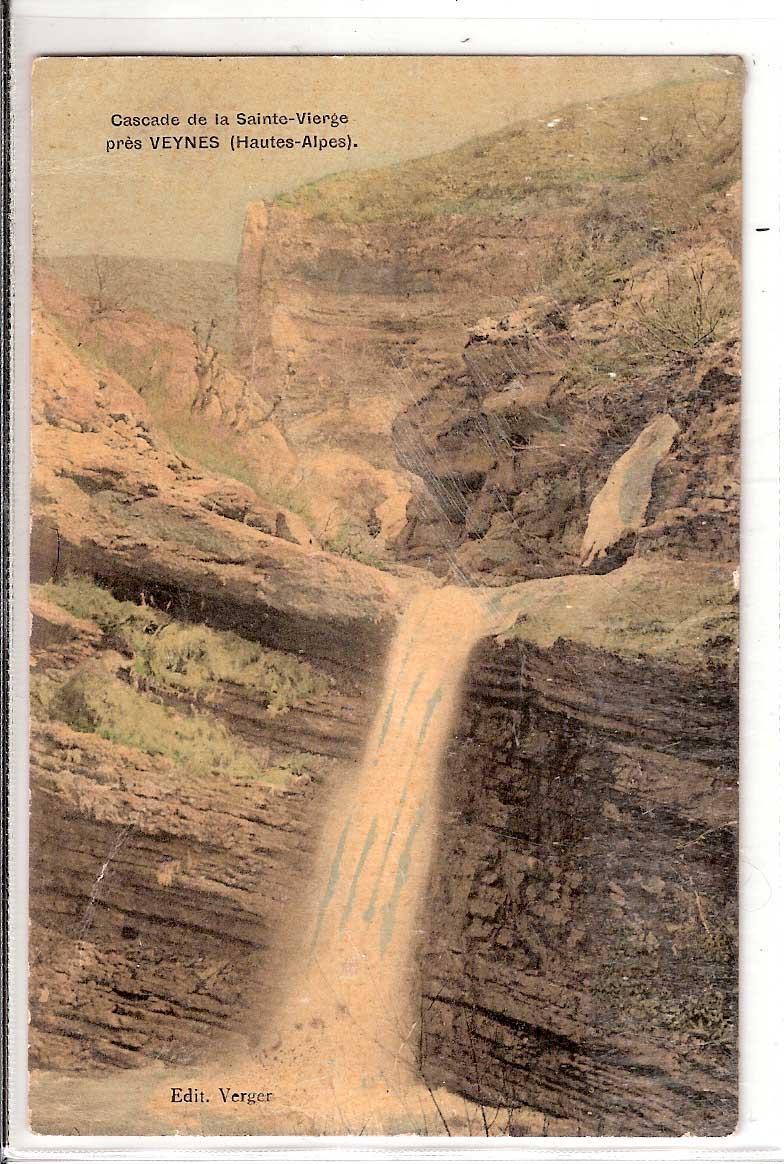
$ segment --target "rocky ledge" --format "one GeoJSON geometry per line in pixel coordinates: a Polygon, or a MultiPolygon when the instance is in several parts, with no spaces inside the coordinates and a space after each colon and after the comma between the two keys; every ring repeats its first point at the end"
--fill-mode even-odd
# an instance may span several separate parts
{"type": "Polygon", "coordinates": [[[304,523],[291,511],[263,500],[247,485],[208,473],[179,455],[153,425],[143,398],[115,373],[79,360],[43,312],[36,318],[32,563],[34,582],[75,571],[105,581],[120,596],[138,598],[142,593],[179,618],[208,623],[285,650],[305,652],[311,660],[350,666],[352,672],[374,672],[378,666],[401,599],[397,579],[349,558],[323,552],[312,543],[304,523]]]}

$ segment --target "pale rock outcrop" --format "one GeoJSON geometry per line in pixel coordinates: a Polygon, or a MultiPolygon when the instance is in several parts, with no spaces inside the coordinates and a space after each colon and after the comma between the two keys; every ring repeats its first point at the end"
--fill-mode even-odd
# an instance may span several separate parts
{"type": "Polygon", "coordinates": [[[581,550],[581,566],[590,566],[597,557],[601,558],[627,534],[635,533],[642,527],[651,498],[652,478],[658,464],[670,449],[680,427],[671,416],[661,415],[656,417],[644,428],[630,448],[616,461],[604,485],[592,502],[581,550]]]}

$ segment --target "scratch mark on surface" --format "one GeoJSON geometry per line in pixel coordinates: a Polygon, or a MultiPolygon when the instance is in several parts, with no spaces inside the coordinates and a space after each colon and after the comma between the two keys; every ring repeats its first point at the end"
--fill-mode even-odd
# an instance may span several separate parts
{"type": "Polygon", "coordinates": [[[120,832],[114,842],[93,884],[89,901],[83,915],[78,937],[79,942],[83,940],[92,925],[96,907],[100,899],[100,889],[111,863],[119,852],[132,829],[133,825],[127,825],[120,832]]]}

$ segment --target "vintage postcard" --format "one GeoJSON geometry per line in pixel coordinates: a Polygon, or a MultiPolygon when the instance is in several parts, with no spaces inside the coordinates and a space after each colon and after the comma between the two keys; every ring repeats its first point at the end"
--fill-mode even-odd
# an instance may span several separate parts
{"type": "Polygon", "coordinates": [[[737,670],[742,60],[732,57],[229,57],[40,57],[33,75],[34,294],[32,419],[29,1052],[31,1129],[66,1135],[726,1136],[737,1124],[737,670]]]}

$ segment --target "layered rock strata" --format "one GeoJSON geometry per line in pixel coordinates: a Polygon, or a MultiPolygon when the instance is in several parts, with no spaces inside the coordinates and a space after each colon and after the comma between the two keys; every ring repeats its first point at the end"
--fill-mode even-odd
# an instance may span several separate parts
{"type": "MultiPolygon", "coordinates": [[[[306,756],[307,770],[280,787],[214,772],[196,775],[184,765],[51,721],[34,718],[31,739],[31,921],[30,956],[31,1066],[94,1071],[96,1064],[125,1069],[161,1061],[184,1065],[214,1056],[232,1037],[247,1047],[265,1036],[265,1017],[276,994],[285,935],[298,911],[329,790],[345,777],[360,753],[370,711],[363,701],[334,687],[323,697],[271,717],[245,692],[223,684],[210,699],[209,714],[225,723],[237,741],[267,754],[306,756]]],[[[34,674],[94,669],[107,663],[107,643],[94,626],[38,601],[33,624],[34,674]]]]}
{"type": "Polygon", "coordinates": [[[445,1083],[484,1103],[491,1118],[524,1103],[587,1134],[728,1134],[736,1120],[737,1022],[736,941],[737,693],[731,678],[680,669],[648,659],[622,658],[562,641],[545,651],[520,643],[483,643],[473,658],[461,719],[442,772],[445,806],[440,865],[433,879],[423,971],[424,1066],[431,1083],[445,1083]]]}

